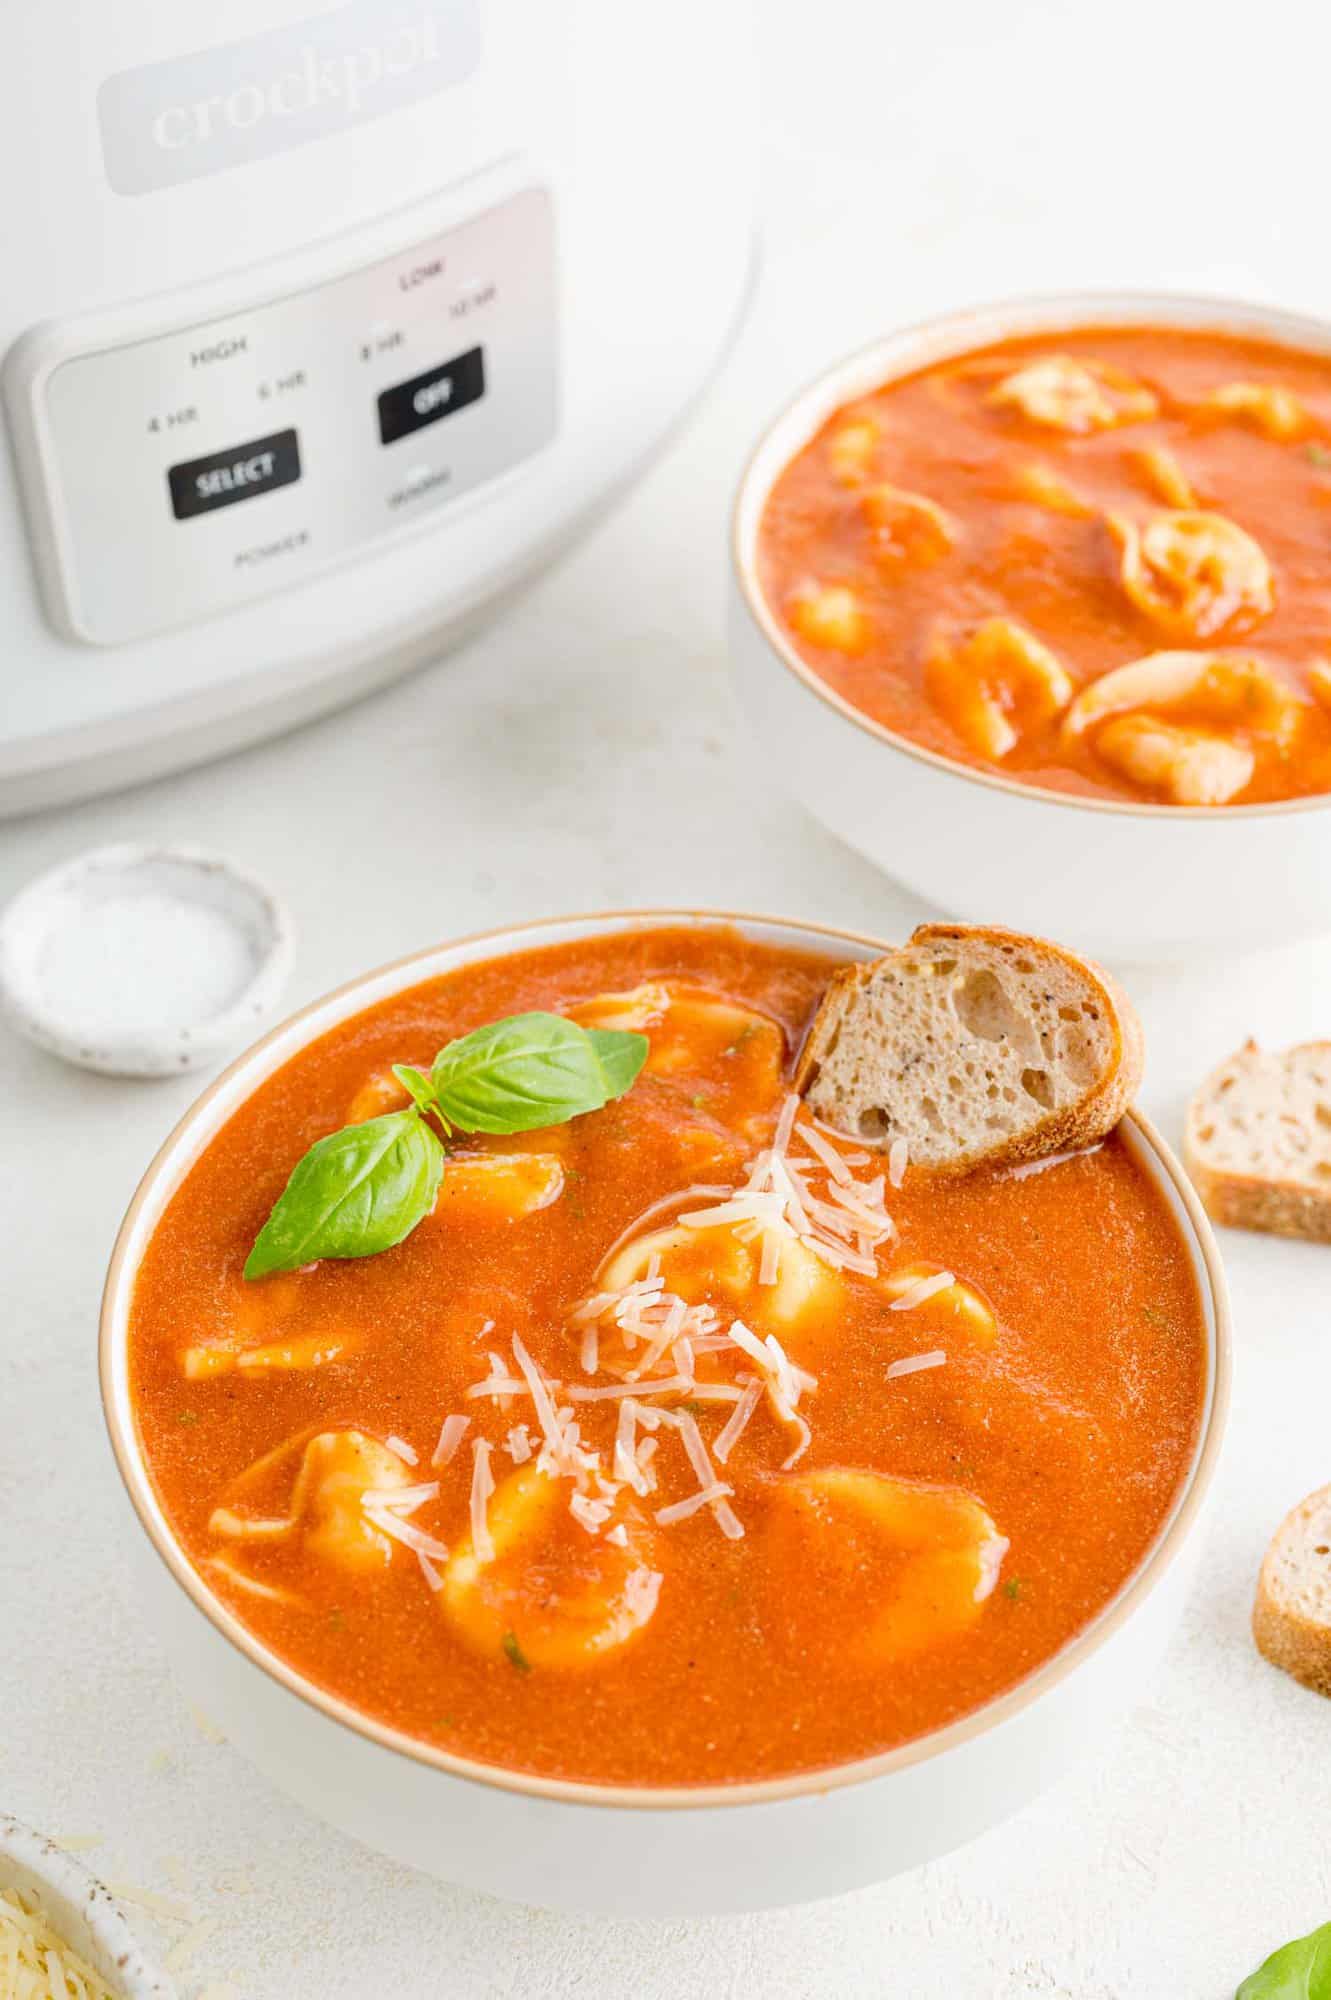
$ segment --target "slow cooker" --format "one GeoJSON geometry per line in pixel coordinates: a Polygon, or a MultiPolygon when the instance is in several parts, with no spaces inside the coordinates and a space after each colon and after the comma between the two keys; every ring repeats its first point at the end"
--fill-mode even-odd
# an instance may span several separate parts
{"type": "Polygon", "coordinates": [[[658,11],[606,0],[296,0],[47,1],[14,11],[0,91],[0,184],[5,186],[0,378],[10,449],[0,476],[0,812],[14,813],[122,784],[260,738],[432,657],[553,553],[637,470],[706,378],[743,304],[750,266],[756,149],[750,10],[687,0],[658,11]]]}

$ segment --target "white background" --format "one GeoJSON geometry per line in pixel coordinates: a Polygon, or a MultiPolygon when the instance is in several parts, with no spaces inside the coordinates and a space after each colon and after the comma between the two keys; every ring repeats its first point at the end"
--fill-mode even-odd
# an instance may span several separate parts
{"type": "MultiPolygon", "coordinates": [[[[902,933],[920,912],[762,784],[729,703],[721,629],[726,505],[738,462],[763,413],[827,358],[918,312],[991,294],[1091,282],[1230,290],[1311,307],[1331,305],[1324,215],[1327,33],[1310,4],[1273,0],[1248,11],[1126,0],[1110,11],[1059,0],[936,0],[925,8],[772,0],[767,10],[768,146],[764,276],[745,336],[686,433],[610,523],[468,651],[358,708],[258,751],[126,796],[0,830],[0,895],[64,856],[111,839],[191,840],[229,851],[273,880],[300,926],[292,1004],[416,945],[504,919],[633,901],[728,903],[902,933]]],[[[1331,1251],[1228,1236],[1240,1351],[1234,1417],[1201,1584],[1151,1700],[1096,1746],[1082,1774],[959,1855],[869,1893],[781,1915],[656,1926],[570,1921],[458,1893],[382,1861],[306,1818],[196,1724],[130,1594],[130,1528],[102,1437],[93,1363],[97,1291],[116,1224],[139,1172],[194,1087],[107,1082],[64,1069],[0,1033],[0,1230],[0,1803],[57,1835],[94,1837],[98,1872],[186,1900],[218,1923],[181,1978],[185,1995],[220,1980],[245,2000],[379,2000],[379,1996],[909,1996],[909,2000],[1222,2000],[1273,1944],[1331,1917],[1327,1790],[1331,1708],[1261,1664],[1246,1633],[1253,1579],[1266,1538],[1287,1506],[1331,1475],[1326,1307],[1331,1251]]],[[[1196,1077],[1249,1030],[1274,1043],[1331,1029],[1331,943],[1178,975],[1134,975],[1151,1055],[1144,1103],[1173,1137],[1196,1077]]]]}

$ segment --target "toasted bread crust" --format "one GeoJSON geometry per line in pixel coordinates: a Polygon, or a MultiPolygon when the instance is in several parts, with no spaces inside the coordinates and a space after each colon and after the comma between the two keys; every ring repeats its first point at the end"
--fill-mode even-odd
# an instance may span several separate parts
{"type": "MultiPolygon", "coordinates": [[[[1100,966],[1050,942],[997,927],[934,923],[919,926],[899,953],[935,950],[962,956],[977,943],[1052,955],[1057,963],[1093,989],[1111,1033],[1110,1059],[1076,1102],[1055,1110],[1026,1130],[927,1170],[938,1175],[961,1174],[979,1166],[1019,1165],[1057,1152],[1081,1150],[1102,1140],[1119,1122],[1140,1087],[1144,1063],[1144,1042],[1139,1018],[1117,981],[1100,966]]],[[[804,1096],[815,1086],[821,1064],[858,996],[893,952],[878,960],[844,967],[831,979],[808,1032],[796,1066],[793,1088],[804,1096]]]]}
{"type": "MultiPolygon", "coordinates": [[[[1324,1186],[1281,1176],[1250,1173],[1216,1166],[1208,1156],[1202,1130],[1232,1077],[1236,1065],[1261,1053],[1252,1038],[1215,1068],[1194,1094],[1188,1108],[1182,1151],[1185,1166],[1211,1219],[1221,1225],[1316,1242],[1331,1242],[1331,1184],[1324,1186]]],[[[1331,1066],[1331,1042],[1309,1042],[1287,1052],[1287,1056],[1320,1051],[1331,1066]]]]}
{"type": "Polygon", "coordinates": [[[1185,1142],[1183,1153],[1185,1165],[1209,1216],[1218,1225],[1276,1234],[1285,1238],[1331,1243],[1331,1193],[1215,1171],[1208,1168],[1185,1142]]]}
{"type": "Polygon", "coordinates": [[[1269,1545],[1260,1571],[1252,1617],[1252,1633],[1258,1649],[1265,1659],[1313,1691],[1331,1698],[1331,1602],[1327,1603],[1328,1623],[1309,1615],[1291,1601],[1280,1574],[1281,1560],[1291,1542],[1298,1541],[1311,1517],[1331,1511],[1331,1488],[1323,1488],[1310,1495],[1287,1515],[1269,1545]]]}

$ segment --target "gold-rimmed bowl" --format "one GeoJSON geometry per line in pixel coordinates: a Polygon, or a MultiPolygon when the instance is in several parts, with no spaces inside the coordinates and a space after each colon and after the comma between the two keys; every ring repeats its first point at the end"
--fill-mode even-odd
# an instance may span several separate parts
{"type": "Polygon", "coordinates": [[[888,335],[827,369],[786,404],[760,438],[740,481],[732,517],[729,639],[738,702],[775,779],[832,832],[952,919],[1004,922],[1121,963],[1166,963],[1286,942],[1331,929],[1331,794],[1234,807],[1185,807],[1086,797],[1052,791],[950,759],[871,719],[827,684],[797,650],[763,591],[758,557],[762,516],[779,475],[841,405],[908,374],[998,340],[1085,329],[1141,326],[1247,335],[1331,356],[1331,322],[1244,302],[1163,294],[1089,292],[1022,299],[958,312],[888,335]]]}
{"type": "Polygon", "coordinates": [[[279,1026],[224,1073],[191,1108],[148,1168],[119,1232],[105,1289],[100,1332],[101,1389],[110,1439],[133,1510],[150,1623],[164,1635],[191,1696],[268,1775],[313,1811],[397,1859],[480,1890],[553,1907],[639,1917],[784,1905],[853,1889],[943,1853],[1017,1810],[1072,1763],[1145,1684],[1180,1611],[1197,1551],[1199,1522],[1218,1456],[1228,1397],[1230,1334],[1224,1281],[1213,1236],[1182,1168],[1150,1124],[1133,1112],[1122,1126],[1128,1143],[1174,1215],[1203,1302],[1207,1347],[1206,1396],[1190,1466],[1152,1548],[1104,1610],[1073,1640],[1017,1686],[964,1719],[884,1754],[786,1778],[709,1786],[615,1786],[556,1780],[481,1763],[403,1735],[320,1687],[263,1644],[207,1584],[181,1548],[154,1487],[131,1401],[127,1334],[136,1273],[156,1223],[201,1152],[256,1088],[294,1055],[349,1017],[429,978],[515,951],[661,925],[733,926],[757,941],[854,960],[878,955],[884,943],[852,931],[735,913],[650,910],[546,920],[444,944],[356,980],[279,1026]]]}

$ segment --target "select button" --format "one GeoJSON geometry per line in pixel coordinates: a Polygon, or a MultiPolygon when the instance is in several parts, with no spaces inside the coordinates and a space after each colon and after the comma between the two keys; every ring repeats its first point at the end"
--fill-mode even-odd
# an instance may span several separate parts
{"type": "Polygon", "coordinates": [[[427,426],[480,399],[485,393],[484,351],[477,346],[447,362],[379,393],[377,401],[381,442],[386,445],[427,426]]]}
{"type": "Polygon", "coordinates": [[[302,473],[297,430],[290,429],[168,468],[168,478],[173,512],[177,519],[185,519],[253,497],[299,480],[302,473]]]}

